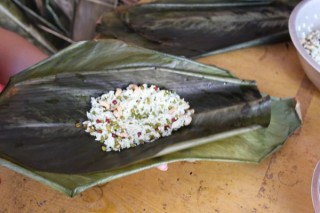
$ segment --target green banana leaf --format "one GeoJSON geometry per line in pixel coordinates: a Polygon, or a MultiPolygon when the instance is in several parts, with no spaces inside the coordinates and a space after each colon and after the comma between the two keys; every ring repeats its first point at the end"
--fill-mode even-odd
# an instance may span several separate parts
{"type": "Polygon", "coordinates": [[[35,27],[31,25],[29,21],[16,6],[11,0],[2,0],[0,3],[0,27],[4,28],[11,31],[15,32],[29,40],[31,42],[45,52],[49,54],[56,52],[56,50],[52,45],[35,27]]]}
{"type": "Polygon", "coordinates": [[[140,48],[127,46],[123,42],[113,41],[86,42],[70,47],[34,68],[13,77],[0,99],[0,150],[3,155],[19,163],[38,170],[62,173],[81,173],[102,171],[114,169],[179,150],[209,142],[217,138],[225,137],[251,130],[260,126],[268,126],[270,119],[270,100],[268,96],[262,97],[253,82],[247,82],[232,78],[222,78],[200,72],[197,63],[179,58],[174,58],[140,48]],[[93,140],[84,130],[75,127],[75,123],[79,120],[86,120],[86,113],[90,108],[90,99],[117,88],[123,88],[132,83],[141,84],[145,83],[174,91],[187,100],[196,112],[191,125],[177,132],[171,136],[162,138],[155,143],[150,143],[131,149],[106,154],[100,150],[100,143],[88,143],[93,140]],[[169,59],[171,64],[180,62],[187,63],[180,68],[176,65],[172,68],[166,68],[169,59]],[[159,59],[150,66],[150,62],[147,57],[148,53],[151,57],[155,56],[159,59]],[[182,69],[190,64],[194,64],[194,69],[182,69]],[[78,69],[79,63],[87,64],[78,69]],[[162,62],[166,66],[158,66],[162,62]],[[54,159],[64,159],[59,161],[54,159]]]}
{"type": "Polygon", "coordinates": [[[216,50],[225,51],[254,45],[280,41],[289,40],[287,26],[288,19],[292,8],[292,3],[288,4],[268,1],[208,1],[193,3],[179,3],[179,1],[171,1],[168,3],[156,2],[151,3],[136,5],[128,7],[121,7],[116,9],[112,12],[107,13],[102,17],[102,21],[97,27],[97,32],[100,38],[117,38],[126,42],[163,52],[186,57],[198,57],[204,54],[214,54],[216,50]]]}
{"type": "Polygon", "coordinates": [[[270,100],[267,96],[263,97],[257,90],[253,82],[242,81],[234,77],[228,72],[219,68],[133,46],[115,40],[97,41],[77,43],[46,60],[13,77],[0,97],[0,164],[36,179],[72,196],[92,186],[163,163],[190,159],[201,160],[220,160],[257,162],[283,144],[286,138],[300,125],[300,121],[294,109],[294,100],[272,100],[271,122],[268,128],[255,128],[269,124],[270,100]],[[193,125],[173,134],[162,142],[151,143],[149,147],[144,145],[118,153],[105,153],[100,151],[99,144],[91,141],[92,139],[81,130],[74,127],[75,120],[80,119],[88,109],[90,96],[95,96],[116,87],[121,87],[133,82],[138,83],[160,83],[161,87],[176,90],[182,97],[187,96],[196,112],[193,125]],[[106,163],[105,159],[122,162],[112,167],[106,163]]]}

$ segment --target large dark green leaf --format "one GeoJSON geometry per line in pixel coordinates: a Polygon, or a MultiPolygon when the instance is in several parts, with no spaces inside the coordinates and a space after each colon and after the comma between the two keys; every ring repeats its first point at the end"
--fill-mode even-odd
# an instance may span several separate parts
{"type": "Polygon", "coordinates": [[[0,99],[0,149],[2,155],[19,163],[38,170],[63,173],[75,173],[94,172],[119,168],[140,161],[209,142],[218,138],[227,137],[262,126],[268,126],[270,117],[270,101],[268,97],[262,97],[253,82],[247,82],[229,77],[224,78],[205,74],[197,63],[183,59],[167,56],[147,50],[128,46],[122,42],[112,41],[86,42],[71,47],[39,65],[13,78],[0,99]],[[96,97],[108,91],[126,87],[129,83],[146,84],[154,84],[160,87],[174,91],[187,100],[196,112],[191,125],[177,132],[171,136],[160,139],[155,143],[146,144],[133,149],[128,149],[121,152],[110,152],[106,154],[99,149],[100,143],[89,143],[94,140],[81,129],[75,127],[76,120],[86,120],[86,113],[90,108],[90,97],[96,97]],[[140,57],[142,53],[160,58],[165,62],[164,66],[159,66],[155,63],[150,66],[149,58],[140,57]],[[172,68],[165,68],[171,65],[171,61],[177,64],[181,62],[194,65],[194,69],[183,70],[176,65],[172,68]],[[87,69],[83,66],[78,70],[74,69],[82,62],[81,56],[98,55],[86,63],[87,69]],[[103,61],[106,67],[99,63],[105,54],[110,55],[111,62],[103,61]],[[76,58],[67,53],[73,54],[82,51],[76,58]],[[117,61],[122,68],[116,68],[117,61]],[[110,64],[114,67],[107,69],[110,64]],[[63,65],[63,70],[58,69],[63,65]],[[137,62],[133,63],[135,57],[137,62]]]}
{"type": "Polygon", "coordinates": [[[288,38],[287,25],[292,6],[269,1],[206,1],[183,3],[179,1],[171,1],[168,3],[156,2],[120,8],[111,13],[106,13],[102,19],[102,23],[98,26],[97,30],[101,37],[114,37],[135,44],[152,49],[177,55],[182,55],[188,57],[193,57],[223,49],[228,50],[252,45],[261,44],[269,42],[282,41],[288,38]]]}
{"type": "MultiPolygon", "coordinates": [[[[96,42],[82,42],[74,45],[12,78],[9,84],[0,98],[0,145],[1,155],[0,164],[51,186],[72,196],[90,187],[167,162],[171,162],[183,160],[217,160],[245,162],[258,162],[267,155],[281,146],[289,135],[301,125],[294,108],[296,103],[292,100],[272,100],[271,122],[268,128],[261,128],[254,130],[257,124],[264,125],[270,120],[268,115],[270,103],[268,98],[261,98],[253,82],[242,81],[231,76],[229,72],[216,67],[204,65],[196,62],[132,46],[113,40],[96,42]],[[88,96],[99,94],[115,86],[120,86],[140,80],[150,82],[161,82],[160,86],[175,90],[183,96],[187,95],[197,114],[194,125],[184,129],[167,138],[173,140],[168,142],[170,148],[175,145],[175,139],[191,133],[190,138],[198,130],[206,129],[212,133],[211,137],[207,137],[202,141],[198,138],[189,144],[198,146],[178,151],[181,147],[175,147],[174,153],[131,164],[125,161],[127,157],[119,153],[127,153],[131,159],[131,152],[141,154],[145,160],[158,155],[154,153],[146,157],[143,152],[139,152],[139,147],[118,153],[119,161],[126,162],[116,168],[100,171],[105,165],[98,164],[108,157],[109,153],[100,152],[99,143],[93,142],[92,138],[83,134],[82,130],[74,128],[74,121],[84,114],[87,109],[82,105],[89,105],[88,96]],[[37,170],[77,173],[85,171],[97,171],[83,174],[61,174],[41,171],[37,170]],[[215,97],[216,103],[211,100],[205,100],[197,101],[198,96],[215,97]],[[147,76],[149,71],[155,74],[154,78],[147,79],[139,74],[140,72],[147,76]],[[219,112],[217,116],[210,116],[211,119],[200,119],[204,115],[208,115],[215,112],[219,112]],[[184,75],[186,81],[181,86],[173,82],[179,80],[184,75]],[[74,156],[69,154],[76,150],[81,151],[81,146],[85,147],[85,152],[78,153],[74,156]],[[30,169],[32,161],[41,161],[32,166],[41,167],[37,169],[30,169]],[[77,158],[92,165],[72,161],[77,158]],[[157,79],[166,79],[166,83],[157,79]],[[69,164],[69,168],[61,164],[69,164]],[[219,116],[225,114],[225,119],[219,116]],[[206,105],[209,102],[212,108],[206,105]],[[202,121],[204,126],[199,125],[202,121]]],[[[165,150],[154,142],[151,150],[165,150]]]]}

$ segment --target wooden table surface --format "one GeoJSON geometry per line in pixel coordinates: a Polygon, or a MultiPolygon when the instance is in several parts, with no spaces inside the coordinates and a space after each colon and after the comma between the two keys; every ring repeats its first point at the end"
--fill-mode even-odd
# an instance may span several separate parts
{"type": "Polygon", "coordinates": [[[291,44],[282,43],[276,45],[251,48],[205,58],[198,60],[204,63],[216,65],[229,70],[242,79],[256,80],[260,90],[273,96],[284,97],[295,97],[300,101],[303,120],[303,127],[289,138],[283,148],[257,165],[249,164],[210,162],[182,162],[170,164],[168,172],[162,172],[156,169],[149,169],[90,189],[73,198],[56,191],[45,185],[0,166],[0,213],[7,212],[78,212],[215,212],[269,212],[307,213],[313,211],[310,191],[310,187],[313,170],[320,157],[320,124],[320,93],[310,82],[305,75],[300,65],[294,48],[291,44]]]}

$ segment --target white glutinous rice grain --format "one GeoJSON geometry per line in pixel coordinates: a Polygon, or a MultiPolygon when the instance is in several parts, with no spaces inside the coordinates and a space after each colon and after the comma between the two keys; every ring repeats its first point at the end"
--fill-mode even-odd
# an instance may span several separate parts
{"type": "Polygon", "coordinates": [[[125,90],[117,89],[101,96],[96,98],[92,97],[91,102],[92,107],[87,114],[88,120],[83,122],[86,132],[95,137],[95,140],[102,142],[102,151],[119,151],[127,148],[134,147],[140,144],[152,142],[159,138],[171,135],[173,131],[178,129],[191,123],[194,110],[190,108],[189,104],[178,96],[176,93],[166,90],[162,90],[154,85],[149,86],[145,84],[139,86],[131,84],[125,90]]]}
{"type": "Polygon", "coordinates": [[[309,55],[319,64],[320,64],[320,30],[316,30],[307,35],[306,38],[303,39],[301,43],[306,50],[309,55]]]}

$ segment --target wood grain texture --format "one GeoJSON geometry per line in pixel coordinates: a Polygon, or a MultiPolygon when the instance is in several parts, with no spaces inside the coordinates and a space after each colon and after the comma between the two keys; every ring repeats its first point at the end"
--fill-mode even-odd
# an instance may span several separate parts
{"type": "Polygon", "coordinates": [[[286,212],[290,213],[313,212],[310,191],[310,187],[313,169],[320,157],[320,146],[318,134],[320,130],[319,122],[320,102],[320,94],[305,76],[298,60],[295,50],[291,44],[277,44],[279,45],[257,47],[200,59],[199,61],[209,64],[213,64],[232,71],[237,76],[244,79],[256,80],[260,90],[273,96],[286,97],[296,96],[301,104],[302,114],[304,119],[302,128],[292,136],[289,139],[283,148],[263,161],[260,165],[211,162],[183,162],[170,164],[168,172],[162,172],[155,169],[151,169],[113,181],[104,185],[87,190],[74,198],[70,198],[48,187],[0,166],[0,213],[7,212],[124,212],[254,212],[286,212]]]}

